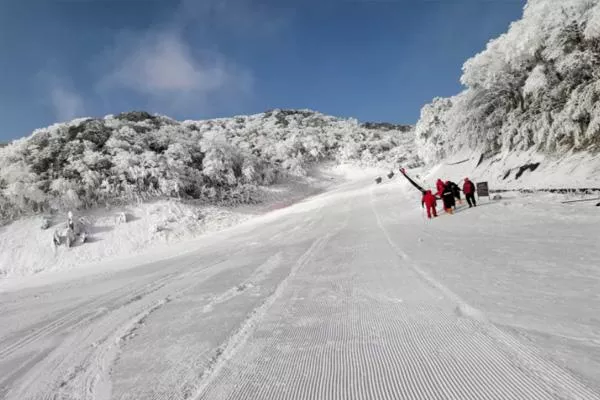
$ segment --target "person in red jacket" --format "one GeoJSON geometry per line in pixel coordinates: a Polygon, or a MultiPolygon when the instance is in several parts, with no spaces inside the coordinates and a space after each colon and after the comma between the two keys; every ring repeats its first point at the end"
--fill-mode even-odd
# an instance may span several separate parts
{"type": "Polygon", "coordinates": [[[475,193],[475,186],[473,182],[468,179],[470,178],[465,178],[463,186],[463,191],[470,208],[476,206],[475,193]]]}
{"type": "Polygon", "coordinates": [[[437,196],[441,197],[442,194],[445,188],[445,183],[440,179],[438,179],[436,183],[437,192],[437,196]]]}
{"type": "Polygon", "coordinates": [[[430,220],[432,216],[433,214],[433,217],[437,217],[436,205],[437,205],[436,197],[434,196],[430,190],[427,190],[424,194],[422,200],[422,207],[425,206],[427,210],[427,215],[430,220]]]}

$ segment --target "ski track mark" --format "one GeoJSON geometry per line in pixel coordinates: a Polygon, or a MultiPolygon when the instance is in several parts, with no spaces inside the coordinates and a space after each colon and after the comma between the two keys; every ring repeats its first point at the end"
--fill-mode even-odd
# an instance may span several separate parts
{"type": "Polygon", "coordinates": [[[277,252],[276,254],[268,258],[263,264],[259,265],[252,275],[241,283],[231,288],[219,295],[212,298],[210,302],[203,307],[203,312],[206,313],[211,312],[216,305],[223,303],[232,299],[249,289],[257,285],[279,266],[282,260],[282,252],[277,252]]]}
{"type": "MultiPolygon", "coordinates": [[[[305,327],[318,327],[314,323],[319,321],[309,314],[299,325],[300,329],[290,328],[289,324],[280,325],[273,331],[266,332],[260,329],[261,325],[255,324],[251,331],[244,335],[243,346],[237,348],[233,357],[222,359],[218,371],[212,371],[208,382],[204,382],[196,397],[202,399],[295,399],[306,398],[325,399],[326,397],[316,395],[318,388],[338,389],[329,385],[333,382],[322,375],[320,381],[310,380],[309,375],[314,369],[314,358],[303,357],[290,359],[297,350],[320,347],[315,343],[306,343],[305,327]],[[265,333],[273,339],[286,335],[286,339],[297,339],[296,346],[287,348],[281,343],[264,342],[265,333]],[[293,384],[288,390],[283,382],[267,382],[281,373],[295,377],[293,384]],[[258,376],[253,376],[252,371],[261,371],[258,376]],[[253,346],[246,345],[251,339],[253,346]],[[292,337],[288,338],[287,333],[291,333],[292,337]],[[249,363],[248,358],[255,364],[249,363]],[[291,362],[280,363],[286,360],[291,362]]],[[[303,304],[306,297],[302,292],[310,288],[306,281],[308,277],[318,277],[320,271],[312,271],[317,264],[326,269],[322,262],[312,263],[333,237],[339,234],[347,224],[347,220],[331,230],[329,234],[314,242],[312,246],[317,248],[307,250],[298,260],[283,284],[277,288],[278,296],[270,299],[268,307],[261,316],[260,323],[273,323],[273,319],[282,322],[296,313],[299,303],[303,304]],[[277,313],[271,316],[271,311],[277,313]],[[306,267],[311,267],[308,272],[306,267]]],[[[346,292],[349,288],[339,286],[339,292],[346,292]]],[[[342,263],[335,268],[344,268],[342,263]]],[[[344,350],[344,357],[349,357],[344,350]]]]}
{"type": "MultiPolygon", "coordinates": [[[[259,295],[261,290],[261,286],[268,277],[276,270],[282,266],[283,258],[283,252],[279,251],[265,259],[262,263],[255,265],[247,278],[219,294],[208,298],[209,302],[200,309],[200,312],[205,313],[214,312],[214,307],[220,304],[225,303],[239,296],[244,295],[247,291],[252,290],[249,296],[253,297],[259,295]]],[[[212,368],[224,354],[225,343],[221,343],[218,347],[203,351],[195,355],[195,361],[188,360],[185,367],[178,375],[176,388],[168,385],[160,389],[160,393],[166,393],[165,390],[172,390],[174,397],[186,399],[192,397],[196,391],[197,385],[202,376],[207,376],[207,369],[212,368]]],[[[258,301],[258,305],[261,305],[265,298],[272,294],[272,293],[280,282],[276,282],[272,289],[265,291],[263,299],[258,301]]],[[[146,393],[147,396],[154,396],[158,399],[163,399],[165,395],[152,394],[146,393]]],[[[253,315],[254,310],[250,309],[248,316],[253,315]]],[[[232,332],[237,332],[239,327],[234,327],[232,332]]],[[[218,314],[222,310],[216,310],[218,314]]]]}
{"type": "Polygon", "coordinates": [[[132,338],[136,330],[140,328],[148,317],[166,304],[171,301],[170,296],[158,301],[158,302],[147,310],[143,311],[118,330],[110,339],[108,346],[102,346],[102,351],[96,354],[94,364],[97,370],[86,379],[86,385],[84,393],[88,395],[86,398],[92,400],[110,400],[112,391],[112,383],[110,379],[111,370],[116,360],[121,349],[121,343],[132,338]],[[110,341],[115,341],[111,345],[110,341]]]}
{"type": "Polygon", "coordinates": [[[258,324],[262,321],[269,310],[287,288],[290,280],[294,277],[301,268],[308,263],[315,253],[321,249],[334,234],[330,234],[317,238],[311,245],[305,253],[303,253],[291,269],[290,273],[279,283],[274,291],[260,306],[253,310],[237,331],[221,346],[217,350],[216,355],[200,377],[200,382],[192,398],[193,400],[197,400],[201,398],[207,389],[219,374],[228,361],[234,357],[245,344],[256,328],[258,324]]]}
{"type": "MultiPolygon", "coordinates": [[[[116,303],[120,304],[118,308],[126,306],[159,289],[179,276],[185,276],[180,272],[175,272],[160,277],[137,288],[133,292],[128,288],[125,289],[121,288],[113,290],[90,301],[83,302],[65,313],[61,317],[54,319],[50,322],[22,337],[18,340],[8,345],[3,345],[0,349],[0,360],[4,359],[16,352],[37,341],[66,327],[71,327],[85,320],[90,314],[91,309],[101,310],[96,317],[98,317],[109,311],[104,305],[108,303],[116,303]]],[[[227,258],[221,258],[218,261],[207,266],[193,271],[192,274],[205,272],[204,271],[227,260],[227,258]]],[[[238,250],[236,254],[241,252],[243,250],[238,250]]]]}
{"type": "MultiPolygon", "coordinates": [[[[108,350],[113,348],[110,338],[118,338],[118,333],[125,331],[131,327],[132,321],[139,320],[135,316],[122,326],[109,327],[104,338],[98,340],[97,329],[103,329],[103,322],[110,325],[110,321],[103,319],[107,314],[122,311],[136,303],[161,290],[167,290],[169,285],[189,281],[194,283],[185,284],[185,288],[195,285],[196,281],[189,279],[197,275],[206,273],[229,259],[229,257],[223,257],[204,267],[188,269],[197,261],[187,262],[176,272],[164,275],[132,290],[128,287],[121,287],[98,297],[94,300],[81,304],[63,316],[43,326],[3,350],[4,355],[0,360],[19,350],[23,350],[50,335],[57,334],[62,330],[75,330],[74,334],[68,336],[33,367],[31,371],[19,385],[9,389],[8,394],[16,399],[56,399],[55,391],[60,391],[63,398],[94,399],[96,395],[103,399],[110,398],[110,393],[99,392],[93,386],[102,382],[100,389],[110,387],[110,366],[104,359],[115,361],[118,352],[111,358],[108,350]],[[86,347],[85,354],[77,354],[76,348],[86,347]],[[33,383],[41,380],[46,382],[43,388],[33,383]],[[84,385],[74,393],[71,386],[79,387],[84,385]],[[95,337],[93,344],[90,351],[89,341],[95,337]],[[33,393],[37,390],[43,390],[43,394],[33,393]],[[93,321],[98,325],[94,330],[93,321]],[[52,390],[47,389],[52,386],[57,386],[52,390]],[[65,365],[70,362],[72,366],[65,365]]],[[[147,318],[147,310],[142,310],[140,316],[147,318]]],[[[242,247],[233,254],[238,254],[246,250],[242,247]]],[[[174,299],[174,293],[164,298],[174,299]]],[[[153,312],[160,307],[151,308],[153,312]]],[[[160,306],[165,305],[159,301],[160,306]]]]}
{"type": "Polygon", "coordinates": [[[169,280],[174,274],[170,274],[156,281],[151,285],[147,285],[132,292],[128,291],[113,298],[115,293],[121,291],[121,289],[113,291],[106,295],[79,305],[57,319],[53,320],[18,340],[14,343],[4,347],[0,352],[0,360],[6,358],[15,352],[39,340],[44,337],[56,332],[65,327],[72,326],[83,321],[90,316],[89,309],[95,309],[100,311],[91,316],[92,318],[98,317],[108,310],[100,306],[109,299],[117,302],[122,299],[127,299],[123,305],[124,306],[141,299],[141,296],[146,295],[162,287],[162,283],[169,280]],[[82,313],[82,309],[87,310],[82,313]]]}
{"type": "MultiPolygon", "coordinates": [[[[110,378],[111,372],[121,350],[121,345],[127,340],[131,339],[137,330],[141,328],[148,317],[155,312],[174,299],[180,296],[191,287],[195,286],[198,283],[189,279],[199,273],[205,273],[221,265],[228,258],[224,258],[208,266],[197,271],[193,270],[182,274],[177,274],[176,279],[170,281],[190,281],[191,283],[159,300],[153,305],[137,314],[137,315],[121,326],[97,345],[98,351],[91,353],[93,361],[85,363],[91,366],[91,368],[84,369],[86,376],[84,380],[86,386],[76,393],[86,393],[85,400],[110,400],[112,393],[112,383],[110,378]]],[[[237,254],[244,250],[242,249],[233,254],[237,254]]]]}
{"type": "MultiPolygon", "coordinates": [[[[517,369],[530,379],[521,378],[513,373],[511,377],[521,380],[520,389],[533,394],[533,389],[527,386],[533,382],[542,383],[546,391],[554,398],[580,400],[600,400],[600,396],[580,382],[569,373],[542,357],[535,348],[522,343],[487,320],[482,312],[471,306],[448,288],[436,280],[407,255],[393,240],[383,224],[375,205],[374,189],[370,190],[371,197],[370,202],[377,224],[391,247],[396,253],[421,279],[440,292],[448,299],[456,304],[455,312],[457,316],[465,318],[473,323],[473,328],[493,341],[497,346],[493,349],[482,341],[478,342],[490,352],[495,352],[503,354],[509,358],[517,369]]],[[[534,398],[544,398],[542,393],[537,393],[534,398]]],[[[475,360],[481,355],[471,353],[475,360]]],[[[509,392],[508,382],[504,389],[509,392]]],[[[483,394],[487,388],[480,388],[483,394]]],[[[464,349],[464,351],[472,352],[472,349],[464,349]]]]}
{"type": "MultiPolygon", "coordinates": [[[[57,347],[51,350],[48,354],[34,369],[38,372],[26,378],[28,382],[21,386],[26,390],[14,394],[16,398],[55,399],[56,393],[46,388],[59,382],[58,390],[65,396],[60,398],[95,398],[91,395],[95,392],[92,386],[90,376],[94,377],[94,382],[100,380],[105,363],[96,363],[90,360],[98,359],[112,347],[109,340],[110,334],[103,339],[94,341],[90,347],[89,342],[94,333],[93,321],[102,321],[101,317],[105,316],[109,310],[105,307],[104,311],[90,315],[84,311],[80,319],[74,318],[65,321],[50,331],[46,329],[41,331],[39,337],[51,333],[58,332],[60,328],[75,330],[76,334],[68,337],[57,347]],[[38,389],[37,385],[30,383],[40,375],[47,386],[42,395],[29,392],[38,389]],[[73,361],[70,357],[79,357],[78,350],[81,346],[93,350],[69,368],[66,364],[73,361]],[[72,394],[69,387],[73,382],[76,386],[81,380],[87,381],[85,390],[78,390],[76,395],[72,394]],[[84,324],[88,326],[83,328],[84,324]]],[[[161,279],[130,292],[114,297],[110,297],[109,301],[118,303],[110,312],[122,311],[127,307],[162,289],[175,274],[169,274],[161,279]]],[[[107,300],[107,296],[103,296],[90,303],[96,306],[107,300]]],[[[122,289],[115,291],[120,293],[122,289]]]]}
{"type": "MultiPolygon", "coordinates": [[[[5,387],[7,395],[20,399],[31,398],[57,398],[55,391],[61,391],[60,398],[70,398],[103,399],[110,398],[110,373],[120,351],[119,344],[141,327],[141,322],[169,301],[164,300],[179,297],[171,293],[148,309],[142,311],[120,327],[111,327],[104,338],[100,339],[92,326],[95,321],[103,321],[102,317],[140,301],[149,295],[175,283],[206,272],[231,258],[230,254],[201,268],[194,267],[195,260],[180,266],[177,272],[166,275],[136,288],[133,292],[128,288],[120,288],[104,294],[91,301],[82,302],[58,318],[52,320],[14,342],[0,348],[0,362],[17,352],[22,351],[63,331],[73,331],[74,335],[69,335],[54,347],[45,351],[29,368],[29,372],[9,387],[5,387]],[[88,348],[83,355],[74,356],[76,346],[88,348]],[[41,379],[46,382],[42,385],[33,384],[41,379]],[[36,390],[43,390],[44,394],[40,397],[36,390]],[[80,387],[77,392],[73,391],[73,387],[80,387]],[[90,352],[89,341],[93,342],[90,352]],[[117,346],[111,344],[114,339],[117,346]]],[[[273,271],[281,260],[281,254],[277,253],[264,264],[258,267],[254,281],[262,279],[273,271]]],[[[226,301],[228,296],[238,294],[254,285],[252,280],[236,286],[228,293],[214,303],[226,301]]],[[[298,230],[303,226],[312,227],[317,221],[312,217],[295,226],[298,230]]],[[[2,383],[14,379],[15,373],[0,378],[0,389],[2,383]]],[[[232,254],[242,253],[249,246],[243,246],[232,254]]],[[[283,230],[283,235],[290,235],[295,229],[289,231],[283,230]]],[[[25,360],[23,367],[32,362],[25,360]]],[[[178,290],[179,295],[186,290],[178,290]]],[[[95,330],[104,329],[97,326],[95,330]]]]}

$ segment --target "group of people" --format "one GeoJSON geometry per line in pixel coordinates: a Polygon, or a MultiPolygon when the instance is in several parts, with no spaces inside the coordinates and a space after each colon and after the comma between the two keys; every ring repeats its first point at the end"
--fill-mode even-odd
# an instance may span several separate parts
{"type": "Polygon", "coordinates": [[[437,210],[436,210],[438,198],[442,200],[443,206],[446,213],[453,214],[457,201],[460,205],[462,203],[460,191],[464,193],[469,207],[476,207],[475,192],[475,185],[469,178],[465,178],[464,181],[462,190],[461,190],[457,184],[451,181],[442,181],[441,179],[437,179],[436,186],[437,191],[434,195],[430,189],[424,192],[422,200],[422,205],[426,208],[428,218],[437,217],[437,210]]]}

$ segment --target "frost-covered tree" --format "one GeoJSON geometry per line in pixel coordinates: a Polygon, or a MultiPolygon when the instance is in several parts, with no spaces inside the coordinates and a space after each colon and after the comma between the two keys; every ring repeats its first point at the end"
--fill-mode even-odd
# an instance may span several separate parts
{"type": "Polygon", "coordinates": [[[600,152],[600,131],[598,127],[600,64],[600,3],[596,0],[528,0],[522,19],[511,24],[508,32],[489,42],[485,50],[465,62],[461,81],[467,89],[452,99],[450,108],[439,106],[439,98],[424,108],[415,130],[420,154],[429,162],[435,162],[465,147],[491,154],[503,151],[532,149],[549,154],[561,153],[568,150],[600,152]]]}
{"type": "Polygon", "coordinates": [[[255,201],[258,186],[271,184],[289,175],[305,176],[309,167],[316,162],[329,161],[389,165],[413,160],[412,127],[386,124],[359,124],[357,120],[336,118],[308,110],[273,110],[262,114],[204,121],[177,122],[166,117],[140,112],[133,112],[97,119],[80,119],[38,130],[30,136],[0,149],[0,219],[11,219],[23,213],[83,208],[110,203],[140,201],[160,197],[192,198],[213,202],[237,203],[255,201]]]}

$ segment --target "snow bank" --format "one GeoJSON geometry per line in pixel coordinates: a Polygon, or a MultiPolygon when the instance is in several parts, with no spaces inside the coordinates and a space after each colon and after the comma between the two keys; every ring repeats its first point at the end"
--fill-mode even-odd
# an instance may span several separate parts
{"type": "Polygon", "coordinates": [[[0,278],[26,276],[38,273],[67,270],[125,255],[139,254],[153,247],[171,244],[191,239],[203,234],[222,230],[274,209],[281,208],[320,191],[335,181],[320,176],[316,178],[292,179],[287,182],[263,189],[257,196],[258,204],[234,207],[221,207],[199,202],[165,199],[127,206],[88,210],[79,214],[86,222],[89,237],[85,243],[70,247],[52,245],[53,231],[66,223],[67,215],[35,216],[20,219],[0,228],[0,278]],[[40,229],[45,221],[49,222],[48,229],[40,229]]]}
{"type": "MultiPolygon", "coordinates": [[[[149,254],[149,251],[163,249],[162,254],[172,253],[176,244],[178,248],[185,249],[185,243],[202,235],[215,233],[267,214],[279,215],[292,205],[342,183],[359,179],[358,169],[353,166],[328,166],[311,168],[309,176],[301,178],[290,177],[287,182],[269,186],[259,191],[256,196],[257,204],[228,207],[211,205],[204,202],[164,199],[126,206],[87,210],[76,215],[75,219],[83,216],[89,236],[84,244],[77,244],[70,248],[52,245],[53,231],[65,223],[67,215],[41,215],[22,218],[0,228],[0,281],[26,278],[36,274],[87,269],[98,263],[135,255],[149,254]],[[45,221],[48,229],[41,228],[45,221]]],[[[379,170],[363,170],[359,175],[370,180],[369,173],[376,174],[379,170]]]]}
{"type": "Polygon", "coordinates": [[[600,155],[592,156],[585,153],[571,153],[560,157],[543,155],[532,150],[527,152],[503,153],[489,159],[483,159],[480,152],[463,151],[430,168],[422,177],[429,186],[434,187],[438,178],[460,182],[467,176],[475,181],[488,181],[491,190],[538,190],[561,189],[600,189],[600,155]]]}
{"type": "Polygon", "coordinates": [[[43,217],[33,217],[23,218],[1,228],[0,233],[0,246],[3,250],[0,254],[0,276],[9,277],[29,275],[45,271],[55,271],[73,268],[122,255],[139,253],[153,246],[191,238],[203,233],[220,230],[249,218],[248,214],[216,207],[201,207],[174,200],[163,200],[134,206],[122,207],[105,210],[92,210],[84,214],[89,224],[89,236],[86,242],[69,248],[65,246],[52,247],[52,234],[54,229],[64,222],[57,216],[52,216],[50,229],[41,230],[40,225],[43,217]],[[124,223],[118,220],[121,213],[126,214],[128,222],[124,223]]]}

